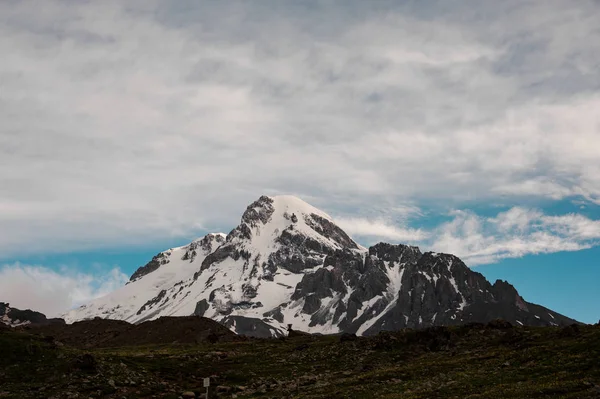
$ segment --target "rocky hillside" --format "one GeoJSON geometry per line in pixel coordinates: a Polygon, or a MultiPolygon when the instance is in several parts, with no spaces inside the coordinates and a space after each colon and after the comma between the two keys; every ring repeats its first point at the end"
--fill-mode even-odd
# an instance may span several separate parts
{"type": "MultiPolygon", "coordinates": [[[[0,330],[0,397],[8,399],[37,398],[71,399],[76,398],[166,398],[204,398],[203,378],[210,378],[210,398],[382,398],[428,399],[433,398],[598,398],[600,394],[600,326],[532,327],[515,327],[503,322],[491,322],[486,325],[480,324],[383,332],[374,336],[359,337],[348,334],[321,336],[299,335],[277,339],[248,339],[232,342],[226,341],[152,345],[80,349],[49,335],[30,335],[35,329],[8,332],[0,330]]],[[[83,329],[80,338],[87,339],[83,329]]],[[[73,334],[71,342],[79,342],[73,334]]]]}
{"type": "Polygon", "coordinates": [[[380,331],[489,321],[500,317],[516,325],[547,326],[571,324],[575,321],[543,307],[526,302],[508,282],[498,281],[492,284],[480,274],[471,270],[457,256],[428,252],[422,253],[419,247],[381,243],[367,249],[354,242],[328,215],[297,198],[289,196],[262,197],[247,207],[238,226],[228,234],[210,234],[187,245],[162,252],[134,273],[125,287],[72,311],[64,316],[68,323],[95,317],[118,319],[136,323],[162,316],[200,315],[218,321],[237,333],[261,337],[282,336],[290,323],[297,330],[323,334],[343,332],[371,335],[380,331]]]}
{"type": "Polygon", "coordinates": [[[73,347],[85,348],[125,347],[134,346],[168,344],[197,344],[205,342],[224,342],[240,340],[241,338],[222,325],[210,319],[194,316],[185,317],[161,317],[155,320],[132,324],[119,320],[95,319],[77,322],[67,325],[54,324],[42,326],[28,326],[19,329],[33,334],[49,336],[62,343],[73,347]]]}

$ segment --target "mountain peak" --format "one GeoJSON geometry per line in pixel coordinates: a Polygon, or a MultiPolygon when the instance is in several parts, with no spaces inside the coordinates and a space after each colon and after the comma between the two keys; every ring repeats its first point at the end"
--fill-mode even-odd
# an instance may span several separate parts
{"type": "Polygon", "coordinates": [[[421,251],[418,247],[380,243],[366,249],[357,244],[324,212],[293,195],[262,196],[245,208],[239,224],[226,236],[221,233],[209,234],[184,246],[163,251],[135,273],[129,285],[65,315],[69,322],[100,315],[132,322],[140,322],[162,316],[205,316],[218,321],[239,333],[259,336],[281,336],[287,324],[294,324],[294,329],[322,333],[348,332],[369,335],[384,330],[458,324],[473,321],[485,322],[495,318],[503,318],[514,323],[533,325],[549,325],[570,324],[574,321],[542,307],[524,301],[510,284],[501,282],[492,285],[480,274],[471,270],[455,255],[421,251]]]}
{"type": "Polygon", "coordinates": [[[252,227],[256,227],[260,224],[266,224],[274,221],[273,217],[278,218],[277,222],[281,222],[281,217],[293,223],[297,223],[296,218],[307,215],[316,215],[333,223],[333,219],[327,214],[297,197],[289,195],[269,196],[263,195],[248,206],[242,216],[241,223],[246,223],[252,227]]]}
{"type": "Polygon", "coordinates": [[[328,214],[297,197],[290,195],[279,195],[270,197],[273,201],[274,205],[276,209],[282,209],[286,212],[297,212],[303,214],[315,214],[323,218],[333,221],[333,220],[328,214]]]}
{"type": "Polygon", "coordinates": [[[247,207],[241,218],[241,222],[227,237],[227,244],[242,245],[247,252],[267,258],[282,245],[306,243],[314,250],[324,253],[328,252],[325,248],[332,250],[346,248],[359,249],[360,247],[340,228],[333,221],[329,215],[300,199],[289,195],[273,196],[262,196],[247,207]]]}

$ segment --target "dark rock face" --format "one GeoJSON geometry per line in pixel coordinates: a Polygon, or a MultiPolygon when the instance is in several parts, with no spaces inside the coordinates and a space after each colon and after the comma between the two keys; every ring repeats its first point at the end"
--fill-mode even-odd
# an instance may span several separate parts
{"type": "Polygon", "coordinates": [[[242,216],[241,223],[228,234],[221,246],[207,256],[202,263],[200,269],[194,276],[194,281],[198,278],[201,272],[207,269],[213,264],[217,264],[230,257],[235,260],[244,259],[245,261],[244,269],[249,268],[257,269],[260,263],[260,259],[250,260],[251,254],[243,248],[240,248],[239,242],[252,239],[252,229],[269,222],[274,211],[273,200],[269,197],[265,196],[261,196],[258,200],[249,205],[242,216]]]}
{"type": "MultiPolygon", "coordinates": [[[[221,262],[229,257],[236,257],[236,251],[235,246],[225,244],[207,256],[202,263],[199,273],[198,271],[194,276],[195,281],[204,269],[205,270],[213,264],[221,262]]],[[[239,255],[237,257],[239,260],[239,255]]]]}
{"type": "Polygon", "coordinates": [[[396,301],[392,304],[387,313],[380,318],[366,333],[374,333],[380,330],[393,330],[406,327],[414,328],[435,325],[455,324],[461,320],[457,313],[477,297],[486,296],[485,291],[481,292],[481,288],[485,289],[487,283],[483,276],[470,271],[459,259],[451,255],[426,253],[420,257],[413,256],[404,264],[402,278],[396,301]]]}
{"type": "MultiPolygon", "coordinates": [[[[323,264],[324,257],[335,253],[335,249],[313,238],[302,235],[295,232],[293,224],[287,229],[282,231],[276,242],[282,246],[279,250],[270,255],[267,266],[268,270],[275,270],[280,267],[294,273],[299,273],[306,269],[310,269],[323,264]]],[[[305,223],[318,233],[334,242],[342,248],[351,249],[358,249],[357,244],[342,230],[337,226],[328,220],[313,213],[304,217],[305,223]]],[[[293,221],[296,216],[294,213],[290,218],[293,221]]]]}
{"type": "Polygon", "coordinates": [[[194,261],[199,252],[206,254],[213,252],[213,249],[221,245],[225,242],[225,237],[221,235],[215,234],[209,234],[199,240],[195,241],[191,243],[187,246],[186,251],[181,260],[187,260],[191,263],[194,261]]]}
{"type": "Polygon", "coordinates": [[[280,249],[270,255],[265,266],[265,270],[272,273],[279,267],[294,273],[299,273],[302,271],[322,264],[324,256],[332,251],[330,248],[325,246],[316,240],[294,233],[294,230],[288,228],[281,233],[276,242],[281,245],[280,249]]]}
{"type": "Polygon", "coordinates": [[[369,248],[369,256],[375,259],[382,261],[402,263],[416,263],[422,256],[422,254],[418,247],[403,245],[394,245],[386,243],[379,243],[369,248]]]}
{"type": "Polygon", "coordinates": [[[320,234],[331,239],[345,248],[350,249],[359,249],[356,244],[343,230],[333,223],[326,219],[313,213],[304,217],[307,226],[308,225],[320,234]]]}
{"type": "Polygon", "coordinates": [[[338,251],[326,257],[322,268],[311,274],[306,274],[298,285],[291,299],[296,300],[302,298],[306,298],[303,312],[313,314],[311,321],[311,326],[324,325],[329,321],[330,313],[313,311],[315,299],[338,298],[336,302],[332,305],[335,309],[333,320],[342,331],[355,332],[367,320],[373,315],[373,311],[380,312],[388,305],[389,301],[386,297],[390,281],[384,262],[397,261],[403,258],[408,261],[416,259],[420,252],[413,247],[384,244],[370,248],[371,255],[364,256],[360,253],[348,250],[338,251]],[[366,302],[376,299],[369,313],[358,316],[365,311],[366,302]],[[377,258],[377,253],[385,254],[384,260],[377,258]],[[340,300],[348,294],[347,302],[340,300]]]}
{"type": "Polygon", "coordinates": [[[209,309],[210,305],[208,303],[206,299],[200,300],[202,301],[197,302],[195,310],[193,314],[193,315],[198,316],[204,316],[205,312],[209,309]]]}
{"type": "Polygon", "coordinates": [[[321,301],[319,297],[317,295],[313,294],[309,294],[309,295],[305,297],[305,301],[302,310],[304,313],[311,314],[315,313],[316,311],[320,309],[321,305],[321,301]]]}
{"type": "Polygon", "coordinates": [[[230,232],[227,238],[228,243],[234,238],[247,239],[251,239],[252,235],[251,228],[256,227],[260,224],[267,224],[269,221],[274,211],[273,200],[269,197],[265,196],[261,196],[258,200],[249,205],[244,213],[243,213],[240,225],[230,232]]]}
{"type": "Polygon", "coordinates": [[[147,309],[152,307],[160,303],[166,296],[166,290],[161,290],[157,296],[151,299],[141,306],[137,313],[138,315],[140,314],[147,309]]]}
{"type": "Polygon", "coordinates": [[[262,320],[256,318],[252,318],[240,316],[228,316],[220,322],[225,326],[236,332],[237,334],[257,338],[264,338],[279,337],[284,336],[282,332],[274,328],[262,320]]]}
{"type": "Polygon", "coordinates": [[[332,321],[344,332],[371,335],[381,331],[447,325],[454,325],[475,322],[486,323],[496,319],[503,319],[515,325],[527,325],[542,326],[571,324],[575,321],[540,306],[526,302],[508,282],[498,281],[492,285],[479,273],[472,271],[458,258],[452,255],[432,253],[421,254],[417,247],[381,243],[371,247],[364,259],[359,253],[348,251],[338,251],[326,257],[323,267],[310,274],[306,274],[296,288],[291,300],[305,299],[302,312],[312,315],[311,326],[322,325],[332,321]],[[327,298],[337,298],[331,306],[335,309],[334,313],[321,311],[321,302],[327,298]]]}
{"type": "Polygon", "coordinates": [[[276,308],[270,311],[263,314],[264,317],[269,318],[269,317],[281,323],[283,323],[284,319],[284,317],[279,306],[276,308]]]}
{"type": "Polygon", "coordinates": [[[159,253],[152,258],[152,260],[145,265],[137,269],[130,278],[130,282],[135,281],[144,276],[156,270],[161,266],[169,262],[168,258],[168,254],[164,253],[159,253]]]}

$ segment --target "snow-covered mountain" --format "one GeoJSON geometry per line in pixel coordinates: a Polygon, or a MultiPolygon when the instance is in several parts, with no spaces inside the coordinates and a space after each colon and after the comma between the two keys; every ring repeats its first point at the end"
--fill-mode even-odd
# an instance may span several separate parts
{"type": "Polygon", "coordinates": [[[500,317],[516,324],[539,325],[556,325],[571,324],[575,321],[540,306],[525,302],[510,284],[498,280],[493,286],[480,274],[472,271],[458,258],[449,254],[421,253],[418,247],[380,243],[367,249],[354,242],[327,214],[293,196],[263,196],[249,206],[244,213],[240,224],[227,235],[220,233],[207,235],[185,246],[161,252],[133,274],[128,284],[108,295],[67,313],[64,318],[68,322],[97,317],[125,320],[134,323],[165,316],[199,315],[215,319],[236,332],[256,336],[280,336],[291,323],[294,329],[317,333],[354,332],[360,334],[372,334],[382,330],[488,321],[500,317]]]}

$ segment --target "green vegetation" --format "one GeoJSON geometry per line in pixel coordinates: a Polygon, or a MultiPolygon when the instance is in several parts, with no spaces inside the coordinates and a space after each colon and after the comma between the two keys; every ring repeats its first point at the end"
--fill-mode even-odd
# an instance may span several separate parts
{"type": "Polygon", "coordinates": [[[169,398],[177,398],[185,391],[203,394],[202,379],[211,375],[216,397],[261,398],[303,397],[325,398],[600,398],[600,326],[573,326],[562,328],[505,328],[500,325],[472,325],[463,327],[433,328],[419,331],[407,330],[365,338],[330,336],[304,336],[282,339],[171,345],[93,349],[85,350],[67,347],[50,339],[21,332],[0,332],[0,398],[109,398],[169,398]]]}

